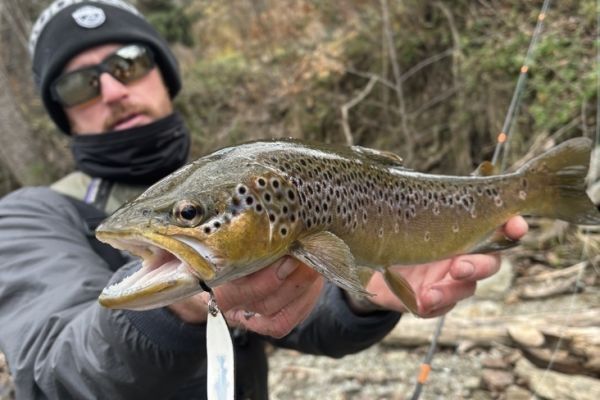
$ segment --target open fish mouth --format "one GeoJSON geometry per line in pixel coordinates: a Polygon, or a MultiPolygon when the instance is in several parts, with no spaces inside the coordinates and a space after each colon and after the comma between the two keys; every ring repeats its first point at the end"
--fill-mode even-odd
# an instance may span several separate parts
{"type": "Polygon", "coordinates": [[[122,233],[118,234],[103,232],[98,235],[99,239],[116,248],[127,251],[143,259],[142,267],[119,282],[104,288],[99,297],[100,304],[106,307],[111,308],[138,310],[146,310],[167,305],[202,291],[201,282],[211,279],[215,273],[214,266],[202,254],[206,250],[195,240],[180,236],[170,237],[158,234],[127,235],[122,233]]]}

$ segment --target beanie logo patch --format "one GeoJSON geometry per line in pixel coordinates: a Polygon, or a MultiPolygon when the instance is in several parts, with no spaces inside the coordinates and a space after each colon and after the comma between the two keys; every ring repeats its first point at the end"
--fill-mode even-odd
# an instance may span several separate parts
{"type": "Polygon", "coordinates": [[[104,11],[100,8],[93,6],[83,6],[72,13],[72,16],[78,25],[84,28],[91,29],[96,28],[100,26],[105,22],[106,18],[104,11]]]}

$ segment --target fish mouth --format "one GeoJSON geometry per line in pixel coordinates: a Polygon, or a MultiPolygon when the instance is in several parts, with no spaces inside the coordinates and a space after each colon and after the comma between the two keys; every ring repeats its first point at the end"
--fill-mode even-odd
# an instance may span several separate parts
{"type": "Polygon", "coordinates": [[[119,282],[104,288],[99,297],[100,304],[108,308],[139,310],[147,310],[168,305],[202,291],[201,282],[212,279],[215,274],[215,267],[207,258],[207,250],[197,241],[191,238],[178,235],[172,237],[153,233],[113,233],[105,232],[97,232],[98,239],[114,247],[131,253],[144,259],[141,268],[119,282]]]}

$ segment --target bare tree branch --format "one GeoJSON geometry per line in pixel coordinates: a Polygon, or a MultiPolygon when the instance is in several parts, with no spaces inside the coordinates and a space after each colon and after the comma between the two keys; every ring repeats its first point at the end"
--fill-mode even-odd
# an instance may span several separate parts
{"type": "Polygon", "coordinates": [[[353,141],[354,142],[350,126],[348,120],[348,113],[350,109],[355,106],[363,100],[372,90],[375,84],[378,80],[376,76],[371,76],[371,77],[368,83],[358,95],[348,102],[341,106],[342,120],[342,125],[347,145],[354,145],[353,141]]]}
{"type": "Polygon", "coordinates": [[[387,0],[380,0],[382,12],[383,26],[383,32],[385,40],[386,41],[393,73],[395,82],[395,91],[397,98],[399,110],[401,117],[401,124],[403,132],[405,136],[408,147],[407,162],[408,163],[413,152],[414,144],[414,137],[412,132],[409,128],[408,124],[404,97],[401,78],[401,73],[395,48],[393,37],[393,33],[390,24],[389,10],[387,0]]]}

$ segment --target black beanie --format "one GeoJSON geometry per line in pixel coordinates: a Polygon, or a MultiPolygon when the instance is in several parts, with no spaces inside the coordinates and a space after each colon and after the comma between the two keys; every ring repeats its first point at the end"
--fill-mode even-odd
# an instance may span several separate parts
{"type": "Polygon", "coordinates": [[[32,59],[34,80],[39,89],[45,107],[50,116],[59,128],[66,133],[70,133],[69,123],[61,105],[52,99],[49,86],[62,72],[65,65],[76,55],[89,48],[107,43],[139,43],[147,45],[151,48],[166,85],[172,98],[178,93],[181,87],[178,63],[167,43],[133,6],[121,0],[56,0],[42,12],[33,27],[29,42],[29,48],[32,59]]]}

